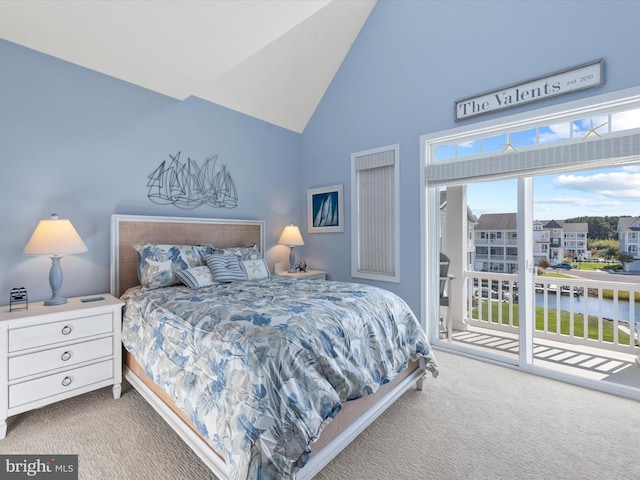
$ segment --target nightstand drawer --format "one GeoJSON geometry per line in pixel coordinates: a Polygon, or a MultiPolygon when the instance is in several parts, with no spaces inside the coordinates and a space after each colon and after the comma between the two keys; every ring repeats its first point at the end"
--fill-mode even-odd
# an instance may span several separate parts
{"type": "Polygon", "coordinates": [[[113,338],[110,336],[101,339],[59,347],[43,351],[9,358],[9,380],[13,380],[19,378],[64,367],[73,365],[99,358],[112,355],[113,351],[113,338]]]}
{"type": "Polygon", "coordinates": [[[112,378],[114,365],[112,360],[108,360],[99,363],[40,378],[26,382],[13,385],[9,387],[9,408],[13,408],[21,405],[85,386],[112,378]]]}
{"type": "Polygon", "coordinates": [[[13,352],[30,348],[48,345],[94,335],[112,332],[113,318],[111,313],[104,314],[87,317],[82,317],[48,324],[38,325],[22,328],[17,328],[9,330],[9,352],[13,352]]]}

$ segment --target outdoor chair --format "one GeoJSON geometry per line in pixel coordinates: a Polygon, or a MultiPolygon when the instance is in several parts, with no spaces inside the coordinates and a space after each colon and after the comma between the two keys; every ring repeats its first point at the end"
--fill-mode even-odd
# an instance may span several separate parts
{"type": "Polygon", "coordinates": [[[440,333],[445,335],[450,342],[452,335],[452,323],[449,316],[449,281],[455,277],[448,273],[450,264],[450,260],[448,256],[441,252],[440,254],[439,283],[440,329],[440,333]]]}

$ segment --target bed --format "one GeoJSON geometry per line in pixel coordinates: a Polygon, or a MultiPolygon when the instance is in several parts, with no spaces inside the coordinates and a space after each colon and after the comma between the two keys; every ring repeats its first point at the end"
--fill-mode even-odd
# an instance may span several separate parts
{"type": "Polygon", "coordinates": [[[125,301],[123,320],[124,376],[219,478],[242,479],[311,478],[398,398],[415,384],[419,390],[426,372],[437,375],[437,367],[422,328],[404,302],[390,292],[365,285],[274,277],[263,271],[252,276],[247,269],[261,262],[265,244],[264,221],[253,221],[114,215],[112,219],[111,292],[125,301]],[[139,267],[142,249],[160,244],[190,246],[226,253],[209,260],[239,260],[249,279],[225,282],[175,283],[157,288],[139,267]],[[400,318],[403,322],[387,323],[386,317],[400,318]],[[248,253],[252,255],[243,260],[230,258],[248,253]]]}

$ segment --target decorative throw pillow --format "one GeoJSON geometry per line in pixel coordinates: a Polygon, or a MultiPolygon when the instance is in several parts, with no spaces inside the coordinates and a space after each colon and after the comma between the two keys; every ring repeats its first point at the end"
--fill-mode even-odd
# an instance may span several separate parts
{"type": "Polygon", "coordinates": [[[205,258],[207,264],[211,270],[214,278],[216,282],[231,282],[247,280],[247,275],[240,263],[240,257],[233,255],[224,255],[215,254],[211,255],[206,255],[205,258]]]}
{"type": "Polygon", "coordinates": [[[242,264],[247,276],[247,279],[250,280],[262,279],[271,277],[271,273],[268,267],[266,260],[262,259],[255,260],[242,260],[242,264]]]}
{"type": "Polygon", "coordinates": [[[212,286],[215,282],[211,269],[206,265],[201,266],[174,272],[177,277],[183,284],[192,289],[197,289],[212,286]]]}
{"type": "Polygon", "coordinates": [[[138,275],[141,286],[145,289],[153,289],[177,284],[181,281],[173,274],[177,271],[199,266],[205,265],[204,254],[212,252],[212,247],[206,246],[160,244],[138,244],[133,246],[138,254],[138,275]]]}
{"type": "Polygon", "coordinates": [[[228,255],[233,255],[239,257],[243,260],[254,259],[260,259],[261,257],[257,244],[254,244],[248,247],[232,247],[221,249],[215,249],[214,252],[215,254],[228,255]]]}

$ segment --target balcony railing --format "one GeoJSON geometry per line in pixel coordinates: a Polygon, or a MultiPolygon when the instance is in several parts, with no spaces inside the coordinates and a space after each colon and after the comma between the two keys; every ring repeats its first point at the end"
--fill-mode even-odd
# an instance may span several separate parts
{"type": "MultiPolygon", "coordinates": [[[[605,282],[579,279],[536,276],[534,280],[535,288],[535,320],[534,337],[628,353],[638,354],[640,319],[640,284],[619,282],[605,282]]],[[[464,278],[467,283],[467,318],[470,325],[491,329],[517,333],[519,322],[519,303],[518,276],[514,274],[479,272],[465,272],[464,278]]]]}
{"type": "Polygon", "coordinates": [[[517,238],[505,238],[507,239],[499,238],[490,238],[492,239],[480,238],[479,237],[474,239],[474,245],[517,245],[517,238]]]}

